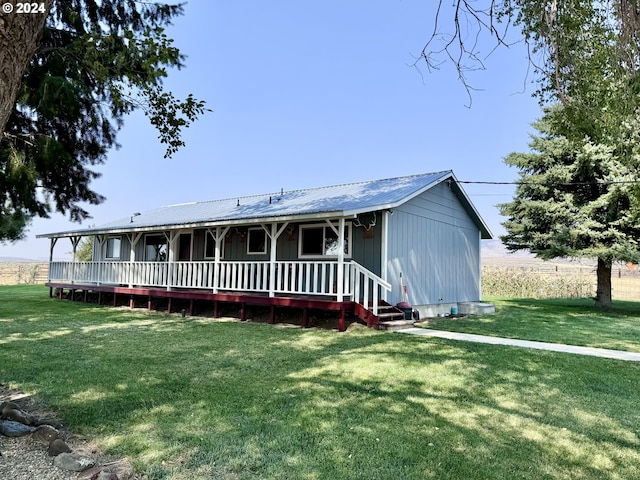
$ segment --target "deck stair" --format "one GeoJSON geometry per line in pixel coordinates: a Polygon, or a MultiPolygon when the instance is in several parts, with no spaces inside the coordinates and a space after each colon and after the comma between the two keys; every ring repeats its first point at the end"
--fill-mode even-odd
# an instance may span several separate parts
{"type": "Polygon", "coordinates": [[[367,311],[367,321],[368,325],[381,330],[399,330],[405,328],[410,328],[414,326],[415,322],[413,319],[407,320],[405,318],[404,312],[398,308],[383,301],[381,301],[378,306],[378,311],[375,315],[370,307],[367,311]]]}

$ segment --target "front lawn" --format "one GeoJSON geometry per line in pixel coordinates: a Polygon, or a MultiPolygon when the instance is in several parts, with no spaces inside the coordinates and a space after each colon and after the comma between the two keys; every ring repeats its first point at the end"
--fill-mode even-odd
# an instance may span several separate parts
{"type": "Polygon", "coordinates": [[[421,323],[422,327],[435,329],[548,342],[640,352],[640,302],[624,301],[614,301],[614,308],[610,311],[603,311],[595,308],[593,299],[517,299],[487,298],[487,302],[494,303],[496,307],[496,314],[458,318],[434,318],[421,323]]]}
{"type": "MultiPolygon", "coordinates": [[[[640,394],[640,364],[510,347],[475,344],[358,329],[347,333],[225,321],[101,307],[49,298],[45,287],[0,287],[0,382],[33,393],[48,402],[73,432],[89,436],[114,455],[127,457],[150,479],[408,479],[640,479],[640,414],[637,405],[640,394]]],[[[553,307],[543,304],[541,308],[553,314],[553,307]]]]}

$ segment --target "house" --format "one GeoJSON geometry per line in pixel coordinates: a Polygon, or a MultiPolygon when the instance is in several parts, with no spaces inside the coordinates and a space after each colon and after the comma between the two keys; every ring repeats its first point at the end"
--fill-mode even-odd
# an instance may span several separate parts
{"type": "Polygon", "coordinates": [[[422,316],[444,313],[467,302],[479,302],[481,295],[481,239],[491,239],[491,234],[451,170],[410,176],[212,201],[173,205],[131,215],[99,227],[40,235],[51,240],[51,260],[57,240],[69,238],[75,251],[82,237],[92,236],[94,240],[94,261],[50,262],[48,285],[50,289],[104,293],[130,296],[132,308],[136,299],[162,297],[168,299],[170,311],[172,299],[204,300],[214,302],[214,316],[219,302],[238,303],[243,317],[245,304],[271,306],[271,319],[275,306],[302,307],[306,322],[307,308],[339,311],[339,329],[344,329],[345,314],[353,313],[374,327],[389,315],[389,307],[405,300],[422,316]]]}

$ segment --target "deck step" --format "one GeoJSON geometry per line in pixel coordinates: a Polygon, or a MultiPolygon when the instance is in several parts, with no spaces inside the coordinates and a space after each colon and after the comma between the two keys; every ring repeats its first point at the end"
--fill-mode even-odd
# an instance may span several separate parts
{"type": "Polygon", "coordinates": [[[397,312],[394,312],[378,313],[378,318],[382,320],[384,319],[387,320],[397,320],[404,319],[404,313],[395,311],[397,312]]]}
{"type": "Polygon", "coordinates": [[[403,319],[401,320],[396,320],[380,321],[379,328],[384,330],[395,331],[414,327],[414,320],[407,320],[403,319]]]}

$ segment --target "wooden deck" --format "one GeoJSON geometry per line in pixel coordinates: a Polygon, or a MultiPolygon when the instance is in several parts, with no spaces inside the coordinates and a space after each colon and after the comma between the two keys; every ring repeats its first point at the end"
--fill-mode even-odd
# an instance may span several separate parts
{"type": "Polygon", "coordinates": [[[316,296],[288,295],[271,296],[259,293],[227,292],[214,293],[193,289],[173,289],[142,287],[130,287],[114,285],[83,284],[51,281],[46,283],[50,290],[50,297],[78,299],[87,302],[92,297],[97,297],[97,304],[106,304],[110,300],[115,307],[122,301],[122,297],[128,298],[130,308],[135,308],[145,301],[147,309],[152,310],[153,299],[165,299],[167,303],[166,311],[171,314],[179,310],[174,306],[178,301],[188,303],[188,308],[182,309],[184,314],[194,315],[194,302],[209,302],[213,310],[213,318],[220,317],[220,307],[224,304],[232,304],[238,307],[238,315],[241,321],[246,320],[247,306],[270,307],[269,323],[276,324],[276,308],[294,308],[302,310],[302,327],[309,327],[309,310],[331,311],[337,313],[337,327],[340,332],[345,330],[348,315],[355,316],[366,322],[369,327],[377,327],[377,317],[360,305],[352,301],[338,301],[329,297],[324,298],[316,296]]]}

